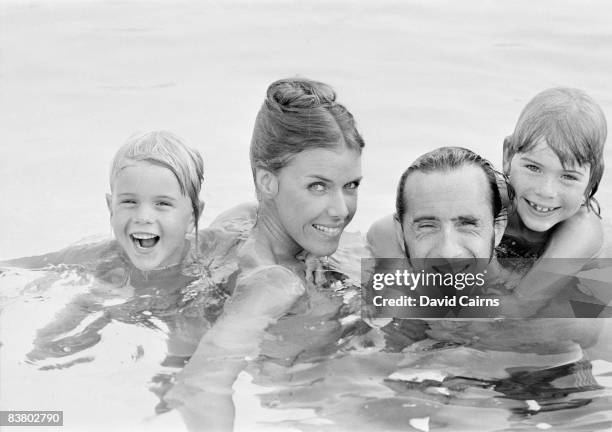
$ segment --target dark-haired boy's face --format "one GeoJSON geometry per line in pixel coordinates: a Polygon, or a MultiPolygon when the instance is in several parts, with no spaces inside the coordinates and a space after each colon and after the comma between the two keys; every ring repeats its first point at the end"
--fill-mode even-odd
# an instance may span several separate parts
{"type": "Polygon", "coordinates": [[[585,199],[584,195],[589,181],[590,168],[588,164],[582,165],[564,166],[555,153],[546,142],[541,142],[529,150],[524,152],[514,154],[506,163],[506,167],[510,182],[515,191],[517,212],[523,224],[532,231],[541,232],[547,231],[560,222],[574,215],[579,210],[585,199]]]}
{"type": "Polygon", "coordinates": [[[492,212],[490,188],[485,174],[481,168],[472,165],[468,165],[455,170],[426,173],[418,172],[410,174],[406,180],[404,196],[406,211],[403,221],[403,236],[412,264],[415,268],[423,268],[423,259],[441,258],[446,259],[470,259],[483,258],[487,260],[492,258],[496,242],[503,234],[503,228],[496,227],[492,212]]]}

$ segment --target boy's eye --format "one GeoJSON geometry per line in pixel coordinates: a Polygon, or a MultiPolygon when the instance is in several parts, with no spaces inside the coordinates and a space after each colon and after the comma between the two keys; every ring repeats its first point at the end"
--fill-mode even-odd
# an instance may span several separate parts
{"type": "Polygon", "coordinates": [[[168,202],[164,201],[161,201],[156,204],[159,206],[163,206],[161,207],[168,206],[172,206],[172,204],[168,202]]]}
{"type": "Polygon", "coordinates": [[[309,185],[308,184],[308,189],[315,192],[323,192],[326,190],[326,186],[324,183],[320,182],[316,182],[309,185]]]}
{"type": "Polygon", "coordinates": [[[137,202],[133,199],[123,199],[118,203],[123,204],[134,204],[137,202]]]}
{"type": "Polygon", "coordinates": [[[579,179],[575,176],[570,174],[565,174],[561,176],[563,179],[572,181],[576,181],[579,179]]]}
{"type": "Polygon", "coordinates": [[[538,166],[530,164],[528,164],[524,166],[529,170],[533,172],[539,172],[540,168],[538,166]]]}

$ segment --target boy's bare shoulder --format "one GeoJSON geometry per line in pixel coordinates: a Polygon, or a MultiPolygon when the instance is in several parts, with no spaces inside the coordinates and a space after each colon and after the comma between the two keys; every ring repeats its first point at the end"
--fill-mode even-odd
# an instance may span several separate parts
{"type": "Polygon", "coordinates": [[[548,247],[545,253],[545,257],[568,257],[587,258],[594,257],[600,251],[603,244],[603,226],[602,221],[599,216],[583,207],[575,214],[561,223],[550,238],[548,247]]]}
{"type": "Polygon", "coordinates": [[[392,215],[388,215],[374,222],[369,229],[366,237],[367,242],[375,257],[380,258],[404,258],[405,256],[397,237],[396,232],[395,223],[392,215]]]}

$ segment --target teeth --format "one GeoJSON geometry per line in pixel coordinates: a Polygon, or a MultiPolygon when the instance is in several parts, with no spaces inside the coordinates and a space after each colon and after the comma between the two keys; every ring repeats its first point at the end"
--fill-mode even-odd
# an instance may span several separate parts
{"type": "Polygon", "coordinates": [[[327,234],[332,235],[337,235],[341,233],[341,227],[329,227],[322,225],[317,224],[313,224],[313,227],[318,230],[327,234]]]}
{"type": "Polygon", "coordinates": [[[153,234],[143,233],[133,233],[132,236],[133,238],[141,240],[152,239],[156,237],[158,237],[157,236],[153,234]]]}
{"type": "Polygon", "coordinates": [[[147,233],[132,233],[131,237],[135,244],[141,248],[151,248],[155,246],[159,240],[159,236],[153,234],[147,233]]]}
{"type": "Polygon", "coordinates": [[[531,202],[528,200],[526,200],[530,206],[539,212],[550,212],[557,209],[559,207],[546,207],[540,206],[531,202]]]}

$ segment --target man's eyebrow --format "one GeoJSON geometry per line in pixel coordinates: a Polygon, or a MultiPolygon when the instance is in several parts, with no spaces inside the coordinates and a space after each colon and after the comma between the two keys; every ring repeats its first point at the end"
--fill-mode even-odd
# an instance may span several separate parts
{"type": "Polygon", "coordinates": [[[420,216],[415,218],[412,221],[412,223],[417,223],[425,221],[436,221],[439,219],[433,216],[420,216]]]}
{"type": "Polygon", "coordinates": [[[455,221],[461,222],[480,223],[481,219],[475,216],[459,216],[457,217],[452,219],[452,221],[457,222],[455,221]]]}

